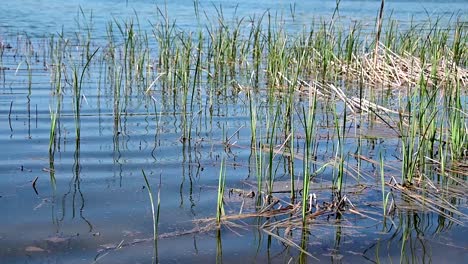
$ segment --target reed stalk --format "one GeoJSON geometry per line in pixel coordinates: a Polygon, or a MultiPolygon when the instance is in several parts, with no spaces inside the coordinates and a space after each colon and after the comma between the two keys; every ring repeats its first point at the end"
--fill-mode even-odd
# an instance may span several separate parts
{"type": "Polygon", "coordinates": [[[148,179],[143,169],[142,168],[142,172],[148,192],[149,197],[151,206],[152,213],[153,229],[153,238],[155,254],[154,257],[156,259],[156,263],[158,263],[157,259],[158,253],[157,255],[158,243],[158,231],[160,212],[160,188],[158,188],[157,201],[157,207],[155,210],[155,205],[153,196],[153,192],[150,184],[149,183],[148,179]]]}
{"type": "Polygon", "coordinates": [[[306,224],[307,214],[311,208],[308,208],[309,194],[309,189],[311,178],[311,173],[310,169],[311,167],[312,153],[313,153],[312,149],[314,138],[315,125],[316,119],[316,113],[317,93],[312,93],[312,91],[309,91],[309,98],[308,102],[307,111],[303,108],[304,127],[305,137],[304,149],[303,172],[303,182],[302,205],[302,220],[304,225],[306,224]]]}
{"type": "Polygon", "coordinates": [[[216,220],[218,227],[219,229],[221,225],[221,217],[225,215],[224,206],[224,199],[225,181],[226,177],[225,166],[225,159],[223,158],[221,162],[221,163],[218,182],[217,203],[217,207],[216,220]]]}

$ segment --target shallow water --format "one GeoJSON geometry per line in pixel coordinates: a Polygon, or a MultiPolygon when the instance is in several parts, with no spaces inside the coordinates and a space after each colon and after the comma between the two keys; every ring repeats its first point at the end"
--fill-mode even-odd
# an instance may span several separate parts
{"type": "MultiPolygon", "coordinates": [[[[106,68],[93,63],[84,83],[81,99],[81,134],[76,137],[72,90],[67,89],[63,98],[63,108],[58,123],[57,148],[53,155],[49,154],[50,110],[57,102],[52,95],[51,70],[46,68],[42,52],[48,49],[48,43],[41,37],[63,31],[65,35],[71,35],[77,30],[76,21],[79,5],[87,15],[92,9],[94,34],[97,43],[105,36],[106,23],[113,18],[123,19],[137,12],[143,30],[148,30],[156,12],[154,1],[65,1],[6,1],[0,5],[0,41],[11,44],[13,48],[5,50],[1,61],[0,88],[0,170],[0,263],[93,263],[147,263],[153,260],[154,247],[151,240],[153,229],[150,203],[142,172],[144,170],[156,195],[160,187],[160,207],[158,257],[160,263],[253,262],[289,263],[298,261],[299,251],[272,238],[257,228],[254,220],[246,220],[243,228],[224,228],[200,233],[192,221],[215,216],[218,181],[221,159],[227,157],[226,187],[255,191],[255,176],[250,139],[250,116],[248,98],[244,92],[230,91],[216,96],[211,113],[208,104],[209,98],[206,89],[196,95],[196,102],[189,118],[194,122],[191,140],[183,140],[184,115],[181,100],[159,88],[152,93],[155,102],[143,89],[133,88],[124,98],[116,99],[113,87],[103,78],[106,68]],[[30,62],[31,71],[26,68],[27,57],[21,55],[28,48],[26,35],[30,37],[37,53],[30,62]],[[226,149],[225,138],[230,138],[231,147],[226,149]],[[119,115],[115,112],[117,100],[119,104],[119,115]]],[[[467,230],[464,226],[451,223],[430,212],[411,212],[400,215],[397,223],[385,232],[381,222],[349,214],[340,224],[321,218],[310,233],[308,251],[323,262],[399,262],[460,262],[468,257],[466,242],[467,230]],[[408,242],[401,247],[404,235],[408,242]]],[[[448,19],[446,15],[460,12],[462,19],[466,19],[467,8],[461,0],[448,3],[441,1],[389,1],[387,8],[395,10],[393,16],[404,21],[425,19],[428,13],[448,19]]],[[[396,137],[377,128],[364,132],[370,137],[363,140],[362,155],[377,158],[379,151],[385,151],[389,165],[399,166],[398,160],[391,155],[398,150],[396,137]]],[[[238,17],[262,14],[266,9],[289,13],[292,1],[241,1],[237,6],[228,1],[214,1],[222,6],[226,17],[231,17],[236,7],[238,17]]],[[[331,17],[336,1],[304,1],[294,5],[297,26],[315,17],[331,17]]],[[[373,21],[379,5],[379,1],[342,1],[339,14],[344,18],[373,21]]],[[[363,189],[350,176],[348,196],[365,211],[377,212],[381,194],[373,188],[363,189]]],[[[192,1],[168,2],[166,10],[182,29],[195,26],[192,1]]],[[[320,119],[318,160],[327,160],[334,155],[326,113],[320,119]]],[[[326,170],[315,178],[312,188],[320,201],[328,201],[331,171],[326,170]]],[[[226,204],[226,212],[236,214],[244,201],[246,211],[255,207],[254,199],[233,198],[226,204]]],[[[362,163],[363,182],[371,186],[378,186],[379,180],[371,177],[377,170],[373,164],[362,163]]],[[[287,181],[286,157],[276,156],[276,177],[278,181],[287,181]]],[[[345,152],[356,152],[355,138],[349,137],[345,152]]],[[[200,1],[202,9],[214,12],[211,2],[200,1]]],[[[296,233],[293,238],[296,242],[301,240],[296,233]]],[[[289,194],[279,195],[285,200],[289,194]]]]}

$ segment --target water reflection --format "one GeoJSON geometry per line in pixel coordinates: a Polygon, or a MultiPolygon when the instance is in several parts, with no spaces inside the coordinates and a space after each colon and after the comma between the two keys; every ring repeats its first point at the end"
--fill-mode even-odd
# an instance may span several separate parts
{"type": "Polygon", "coordinates": [[[223,255],[222,238],[222,233],[221,228],[218,228],[216,232],[216,263],[219,264],[223,263],[223,255]]]}
{"type": "Polygon", "coordinates": [[[73,176],[70,181],[68,191],[63,195],[61,205],[62,203],[62,214],[57,223],[64,222],[68,210],[72,211],[71,212],[71,219],[75,219],[77,213],[82,220],[87,224],[89,233],[93,232],[94,227],[90,221],[86,218],[84,214],[84,210],[86,203],[84,195],[81,189],[81,176],[80,145],[80,141],[78,137],[75,141],[74,162],[72,168],[72,172],[73,176]],[[67,200],[70,204],[71,208],[67,207],[67,200]]]}
{"type": "Polygon", "coordinates": [[[342,217],[341,213],[336,215],[335,224],[335,236],[333,249],[331,253],[331,263],[341,263],[340,251],[342,238],[342,217]]]}
{"type": "Polygon", "coordinates": [[[309,246],[310,231],[306,228],[302,228],[301,235],[301,241],[300,246],[301,250],[299,256],[299,260],[298,258],[299,263],[303,264],[308,263],[309,254],[306,252],[309,252],[308,248],[309,246]]]}
{"type": "Polygon", "coordinates": [[[379,263],[387,258],[391,262],[398,258],[400,263],[433,263],[432,257],[435,252],[439,252],[438,245],[433,241],[433,237],[442,230],[447,233],[451,228],[454,223],[450,221],[444,222],[439,221],[442,216],[436,216],[432,213],[420,213],[412,211],[408,211],[403,214],[399,214],[397,218],[393,220],[385,233],[388,234],[388,238],[381,238],[364,250],[363,255],[366,259],[375,263],[379,263]],[[396,255],[394,255],[395,252],[400,252],[396,255]]]}

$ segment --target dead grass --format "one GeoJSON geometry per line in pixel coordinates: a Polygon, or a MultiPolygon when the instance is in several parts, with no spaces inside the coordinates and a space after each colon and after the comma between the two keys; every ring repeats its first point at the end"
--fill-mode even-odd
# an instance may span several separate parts
{"type": "Polygon", "coordinates": [[[400,55],[386,47],[380,42],[375,51],[361,55],[353,55],[353,63],[339,62],[343,74],[357,80],[363,80],[366,84],[374,86],[379,86],[383,85],[392,87],[417,86],[422,76],[427,81],[429,86],[437,85],[442,86],[450,82],[460,81],[461,85],[466,87],[468,83],[468,70],[458,66],[446,56],[441,59],[437,65],[432,65],[427,62],[423,63],[420,59],[408,53],[405,53],[400,55]]]}

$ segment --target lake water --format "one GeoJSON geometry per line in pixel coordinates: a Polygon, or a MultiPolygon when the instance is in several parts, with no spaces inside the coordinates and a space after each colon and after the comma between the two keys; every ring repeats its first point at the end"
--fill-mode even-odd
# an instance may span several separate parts
{"type": "MultiPolygon", "coordinates": [[[[110,78],[111,70],[104,62],[90,65],[80,99],[80,137],[76,133],[76,111],[73,107],[72,75],[63,78],[64,94],[57,128],[56,149],[52,155],[49,151],[51,115],[57,104],[52,79],[49,36],[63,32],[65,37],[74,38],[78,32],[77,19],[82,17],[80,7],[88,19],[92,16],[92,39],[97,43],[105,43],[109,20],[123,21],[137,14],[142,31],[147,31],[153,46],[152,26],[161,18],[157,9],[167,9],[168,16],[183,30],[195,30],[208,19],[213,19],[221,6],[226,19],[259,16],[269,9],[272,14],[282,14],[291,25],[298,28],[314,19],[328,19],[333,15],[336,1],[199,1],[200,9],[207,13],[198,20],[195,15],[193,1],[179,0],[171,1],[75,0],[20,0],[0,3],[0,41],[5,48],[0,63],[0,173],[0,263],[149,263],[154,261],[153,226],[151,206],[142,171],[146,173],[156,199],[160,189],[159,240],[157,254],[159,263],[208,263],[219,262],[280,263],[299,262],[300,251],[275,238],[258,228],[256,220],[247,219],[234,226],[218,229],[199,230],[204,224],[193,221],[216,217],[216,203],[221,160],[226,157],[226,188],[256,190],[255,160],[252,156],[249,97],[230,86],[212,98],[208,87],[193,95],[196,102],[187,117],[181,93],[173,94],[158,86],[150,96],[145,92],[150,83],[117,93],[110,78]],[[186,140],[187,128],[192,139],[186,140]],[[32,45],[34,51],[27,55],[32,45]]],[[[351,214],[338,224],[326,218],[320,219],[310,232],[308,251],[323,263],[376,262],[462,262],[468,258],[466,218],[462,218],[461,223],[452,223],[429,211],[413,212],[409,209],[407,213],[396,216],[401,224],[385,230],[375,213],[370,219],[351,214]]],[[[405,24],[439,17],[444,22],[460,19],[466,23],[468,19],[468,8],[465,0],[445,1],[401,1],[386,2],[386,13],[405,24]]],[[[381,1],[342,0],[340,4],[339,15],[343,22],[358,20],[373,26],[381,1]]],[[[377,157],[378,151],[386,151],[389,163],[398,166],[398,158],[392,157],[397,151],[398,138],[376,128],[363,143],[362,155],[377,157]]],[[[378,188],[363,188],[358,181],[349,177],[347,194],[366,212],[376,212],[381,194],[378,188]],[[352,195],[359,192],[363,194],[357,198],[352,195]]],[[[226,198],[226,213],[235,214],[241,209],[253,211],[256,199],[233,196],[226,198]]],[[[325,176],[316,177],[312,188],[321,201],[327,201],[330,196],[325,187],[330,185],[330,172],[324,171],[325,176]]],[[[286,158],[275,156],[275,173],[278,184],[286,184],[289,179],[286,158]]],[[[327,138],[330,129],[323,125],[318,158],[334,157],[327,138]]],[[[362,163],[362,175],[375,175],[375,163],[362,163]]],[[[348,153],[356,152],[355,139],[350,139],[345,148],[348,153]]],[[[375,187],[380,183],[369,176],[364,182],[375,187]]],[[[324,125],[329,117],[325,114],[320,118],[324,125]]],[[[282,199],[287,199],[288,193],[278,195],[282,199]]],[[[259,105],[265,104],[265,100],[259,98],[259,105]]],[[[298,175],[302,165],[296,164],[298,175]]],[[[466,214],[466,199],[462,203],[466,214]]],[[[75,59],[65,58],[66,64],[75,59]]],[[[262,105],[261,110],[267,112],[267,107],[262,105]]],[[[149,56],[158,56],[150,51],[149,56]]],[[[266,127],[263,119],[260,126],[266,127]]]]}
{"type": "MultiPolygon", "coordinates": [[[[21,1],[4,1],[1,6],[0,31],[12,33],[23,32],[33,36],[40,36],[64,31],[71,32],[76,29],[76,16],[79,12],[80,6],[85,13],[94,13],[94,26],[97,34],[104,34],[106,23],[112,19],[124,19],[137,13],[143,28],[148,30],[149,26],[148,21],[153,21],[157,13],[157,7],[162,9],[166,8],[171,19],[176,19],[178,26],[190,28],[197,24],[194,15],[193,0],[160,1],[143,0],[137,1],[103,0],[94,1],[90,0],[73,0],[67,1],[51,0],[45,1],[23,0],[21,1]]],[[[202,10],[206,10],[209,16],[215,13],[215,8],[222,7],[226,18],[230,18],[235,12],[238,17],[260,15],[267,10],[288,16],[293,9],[298,24],[308,23],[313,18],[327,18],[331,17],[336,6],[336,1],[279,1],[260,0],[255,1],[198,1],[202,10]]],[[[444,20],[458,14],[466,19],[468,10],[464,0],[444,1],[435,0],[425,1],[413,1],[395,0],[386,2],[386,12],[392,12],[392,17],[404,21],[420,21],[429,18],[440,18],[444,20]]],[[[371,1],[348,0],[340,2],[340,15],[345,19],[355,19],[374,23],[381,1],[371,1]]]]}

